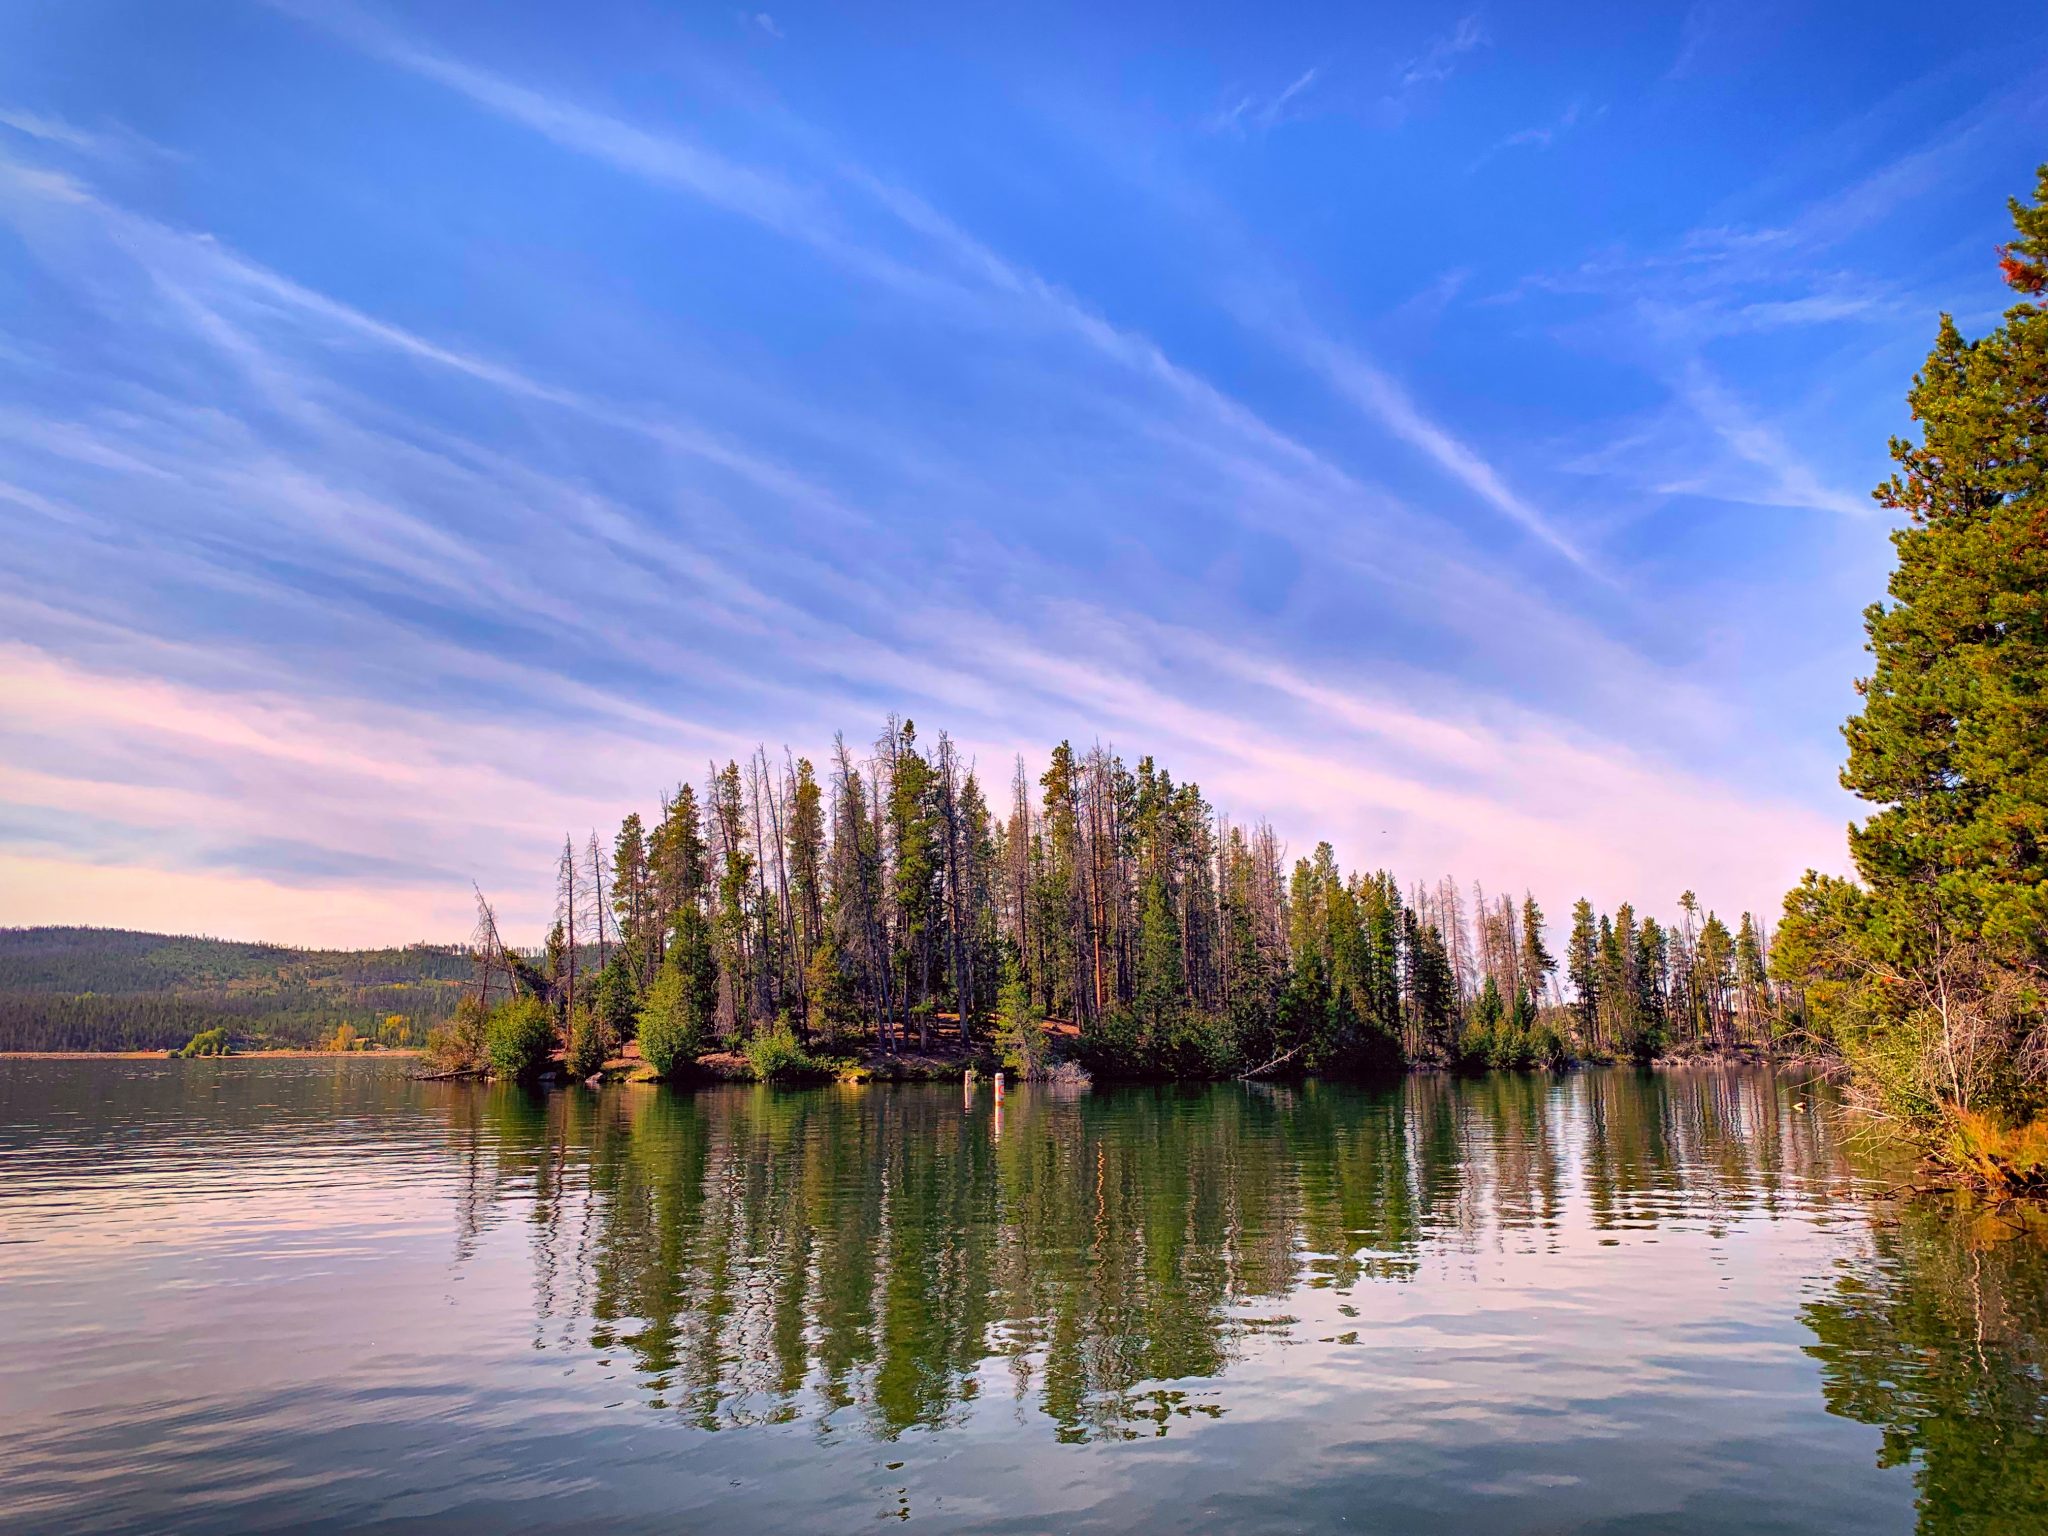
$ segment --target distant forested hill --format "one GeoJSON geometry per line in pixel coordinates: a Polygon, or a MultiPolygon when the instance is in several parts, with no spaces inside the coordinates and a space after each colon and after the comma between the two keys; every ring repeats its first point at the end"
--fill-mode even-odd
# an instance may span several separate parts
{"type": "Polygon", "coordinates": [[[129,1050],[177,1047],[201,1029],[222,1026],[243,1042],[308,1046],[326,1039],[344,1022],[371,1038],[395,1015],[415,1042],[451,1011],[471,968],[465,952],[458,947],[421,945],[375,950],[317,950],[109,929],[48,927],[0,930],[0,1050],[129,1050]]]}

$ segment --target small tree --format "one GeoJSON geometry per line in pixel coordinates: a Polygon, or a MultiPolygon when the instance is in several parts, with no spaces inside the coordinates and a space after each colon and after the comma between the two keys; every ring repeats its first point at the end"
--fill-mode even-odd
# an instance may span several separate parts
{"type": "Polygon", "coordinates": [[[479,1072],[489,1064],[488,1037],[489,1015],[480,1000],[474,995],[466,995],[459,1000],[452,1018],[429,1031],[425,1046],[426,1057],[433,1066],[444,1072],[479,1072]]]}
{"type": "Polygon", "coordinates": [[[1037,1078],[1045,1073],[1049,1054],[1044,1034],[1032,1003],[1030,991],[1014,952],[1008,950],[1003,957],[1002,981],[998,996],[996,1035],[1004,1066],[1022,1078],[1037,1078]]]}
{"type": "Polygon", "coordinates": [[[854,980],[841,962],[840,951],[828,934],[822,937],[813,953],[806,972],[807,1030],[811,1038],[833,1047],[859,1024],[860,1002],[854,980]]]}
{"type": "Polygon", "coordinates": [[[564,1065],[573,1078],[587,1078],[601,1071],[611,1051],[609,1032],[600,1014],[590,1006],[578,1004],[571,1016],[569,1044],[564,1065]]]}
{"type": "Polygon", "coordinates": [[[553,1054],[554,1030],[548,1007],[537,998],[525,995],[504,1002],[491,1014],[486,1033],[487,1056],[493,1073],[513,1080],[530,1080],[545,1071],[553,1054]]]}
{"type": "Polygon", "coordinates": [[[660,1075],[668,1078],[688,1068],[711,1041],[717,1003],[716,974],[706,977],[702,968],[688,957],[683,943],[673,944],[636,1018],[642,1058],[660,1075]]]}

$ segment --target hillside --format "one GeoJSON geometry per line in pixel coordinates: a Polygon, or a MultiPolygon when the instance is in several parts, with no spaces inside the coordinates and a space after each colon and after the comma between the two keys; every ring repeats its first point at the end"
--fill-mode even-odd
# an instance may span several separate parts
{"type": "Polygon", "coordinates": [[[412,1039],[449,1014],[471,967],[459,947],[422,945],[370,950],[319,950],[112,929],[48,927],[0,930],[0,1051],[164,1049],[181,1045],[197,1030],[218,1026],[251,1044],[308,1045],[320,1042],[344,1022],[370,1037],[393,1015],[401,1017],[412,1039]]]}

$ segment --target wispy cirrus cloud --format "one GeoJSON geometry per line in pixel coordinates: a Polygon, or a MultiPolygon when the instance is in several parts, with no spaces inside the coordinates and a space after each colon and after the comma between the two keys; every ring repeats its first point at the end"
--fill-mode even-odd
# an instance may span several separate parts
{"type": "Polygon", "coordinates": [[[1206,124],[1211,132],[1231,133],[1241,137],[1252,131],[1268,131],[1298,110],[1302,100],[1316,83],[1321,72],[1320,66],[1309,66],[1276,93],[1263,97],[1254,93],[1233,92],[1228,105],[1211,115],[1206,124]]]}
{"type": "MultiPolygon", "coordinates": [[[[13,106],[0,105],[0,127],[26,140],[82,156],[103,160],[132,158],[139,155],[169,160],[182,159],[176,152],[154,143],[121,124],[88,130],[50,114],[13,106]]],[[[7,136],[0,133],[0,143],[7,136]]]]}
{"type": "Polygon", "coordinates": [[[1490,41],[1476,14],[1467,14],[1459,20],[1452,31],[1432,38],[1424,49],[1401,66],[1398,72],[1398,86],[1405,90],[1436,83],[1449,78],[1463,56],[1485,45],[1490,41]]]}
{"type": "Polygon", "coordinates": [[[1503,153],[1520,148],[1542,151],[1552,148],[1560,138],[1570,133],[1588,114],[1582,101],[1574,100],[1553,122],[1517,129],[1503,136],[1479,155],[1468,168],[1468,174],[1474,173],[1503,153]]]}
{"type": "Polygon", "coordinates": [[[1395,437],[1420,453],[1495,512],[1589,576],[1599,574],[1590,557],[1545,514],[1510,487],[1496,467],[1474,447],[1425,413],[1399,381],[1358,353],[1312,328],[1290,327],[1289,343],[1301,358],[1328,380],[1339,395],[1395,437]]]}
{"type": "MultiPolygon", "coordinates": [[[[1716,744],[1742,733],[1731,697],[1608,573],[1595,522],[1556,494],[1556,443],[1494,429],[1442,380],[1413,386],[1373,326],[1256,311],[1235,337],[1188,333],[1171,301],[1105,292],[1053,242],[876,168],[822,130],[700,137],[516,79],[348,10],[294,7],[314,48],[343,41],[463,148],[464,191],[558,179],[604,189],[604,219],[624,230],[617,287],[564,289],[558,225],[528,246],[504,204],[463,215],[461,278],[353,286],[347,263],[197,228],[78,177],[0,166],[0,205],[49,304],[0,367],[0,502],[12,563],[0,576],[8,760],[0,781],[0,866],[16,875],[0,918],[148,922],[181,903],[280,937],[441,935],[466,927],[460,881],[477,877],[522,925],[543,921],[549,850],[760,740],[819,753],[839,727],[858,739],[892,708],[948,728],[992,772],[1065,736],[1157,751],[1237,817],[1272,814],[1290,840],[1333,835],[1346,859],[1537,889],[1548,903],[1652,894],[1676,867],[1722,902],[1759,903],[1838,843],[1837,816],[1728,770],[1716,744]],[[470,296],[505,277],[519,312],[492,314],[470,296]],[[588,337],[630,337],[637,373],[588,337]],[[100,860],[132,849],[127,897],[100,860]],[[82,843],[31,835],[74,816],[82,843]]],[[[1797,438],[1709,367],[1672,409],[1753,471],[1797,438]]],[[[1485,41],[1471,18],[1400,66],[1400,91],[1425,92],[1485,41]]],[[[1332,87],[1317,67],[1244,107],[1240,126],[1275,125],[1332,87]]],[[[1849,323],[1794,295],[1748,294],[1753,328],[1849,323]]],[[[1202,297],[1263,280],[1254,260],[1191,281],[1202,297]]],[[[1462,263],[1416,311],[1442,316],[1462,263]]]]}

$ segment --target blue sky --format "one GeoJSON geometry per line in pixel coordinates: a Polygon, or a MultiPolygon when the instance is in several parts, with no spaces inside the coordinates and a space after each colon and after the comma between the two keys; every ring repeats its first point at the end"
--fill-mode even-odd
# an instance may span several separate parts
{"type": "Polygon", "coordinates": [[[1843,867],[1839,729],[1861,664],[1859,610],[1883,589],[1889,524],[1868,498],[1940,309],[1981,331],[2005,303],[1991,254],[2048,143],[2048,13],[2029,7],[996,8],[74,3],[0,16],[0,818],[0,922],[94,921],[333,943],[460,935],[475,877],[523,929],[541,921],[549,851],[757,742],[822,755],[837,728],[864,742],[891,709],[953,732],[995,781],[1063,736],[1156,754],[1237,818],[1270,817],[1297,851],[1328,835],[1346,863],[1663,912],[1687,886],[1721,910],[1767,909],[1804,866],[1843,867]]]}

